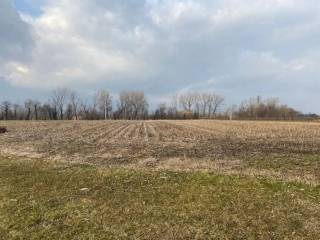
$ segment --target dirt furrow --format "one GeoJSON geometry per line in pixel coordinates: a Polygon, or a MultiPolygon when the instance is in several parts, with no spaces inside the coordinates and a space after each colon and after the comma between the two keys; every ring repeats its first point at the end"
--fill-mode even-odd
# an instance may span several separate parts
{"type": "Polygon", "coordinates": [[[114,138],[119,140],[120,139],[125,139],[125,135],[126,135],[128,131],[129,133],[130,128],[132,127],[133,123],[127,123],[129,124],[125,126],[127,127],[122,128],[117,134],[117,135],[114,136],[114,138]]]}
{"type": "Polygon", "coordinates": [[[147,129],[145,122],[143,123],[144,135],[144,140],[147,142],[149,142],[148,130],[147,129]]]}
{"type": "Polygon", "coordinates": [[[183,124],[177,123],[173,123],[171,124],[176,124],[176,125],[185,129],[193,134],[195,133],[194,131],[195,129],[198,133],[199,131],[203,133],[211,134],[215,133],[214,130],[210,129],[212,130],[203,127],[192,125],[194,124],[183,124]]]}
{"type": "Polygon", "coordinates": [[[132,123],[130,126],[130,127],[123,136],[125,138],[123,139],[132,140],[135,130],[137,126],[137,123],[132,123]]]}
{"type": "Polygon", "coordinates": [[[111,131],[110,132],[108,135],[109,139],[112,141],[116,140],[119,134],[119,132],[120,132],[124,129],[128,127],[130,123],[128,122],[121,122],[121,125],[111,131]]]}
{"type": "Polygon", "coordinates": [[[149,137],[156,141],[159,141],[160,139],[159,133],[157,132],[153,124],[154,123],[149,123],[147,124],[148,130],[149,135],[150,133],[149,137]]]}
{"type": "Polygon", "coordinates": [[[91,142],[96,143],[94,142],[99,142],[107,137],[110,133],[111,132],[116,128],[122,125],[116,122],[113,122],[106,125],[100,127],[102,128],[97,128],[96,127],[95,132],[91,132],[90,134],[85,137],[86,138],[91,142]]]}
{"type": "Polygon", "coordinates": [[[143,123],[138,123],[136,126],[136,128],[134,132],[133,139],[135,140],[140,139],[140,131],[142,124],[143,123]]]}

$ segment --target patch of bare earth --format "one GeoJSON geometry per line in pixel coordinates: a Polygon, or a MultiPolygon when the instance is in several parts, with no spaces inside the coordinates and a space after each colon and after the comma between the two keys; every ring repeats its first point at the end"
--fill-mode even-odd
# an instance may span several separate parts
{"type": "Polygon", "coordinates": [[[215,171],[220,173],[262,176],[310,182],[318,184],[320,180],[320,123],[226,121],[198,120],[191,121],[67,121],[45,122],[37,121],[5,122],[8,132],[0,135],[0,154],[63,161],[69,163],[81,163],[121,167],[157,169],[191,171],[200,170],[215,171]]]}

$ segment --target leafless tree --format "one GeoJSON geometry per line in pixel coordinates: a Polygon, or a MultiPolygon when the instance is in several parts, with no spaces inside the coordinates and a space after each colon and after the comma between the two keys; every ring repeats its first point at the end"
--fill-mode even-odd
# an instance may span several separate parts
{"type": "Polygon", "coordinates": [[[38,120],[39,113],[39,109],[41,105],[41,103],[39,101],[36,100],[32,101],[32,102],[34,113],[35,120],[38,120]]]}
{"type": "Polygon", "coordinates": [[[44,120],[53,120],[54,118],[54,110],[50,104],[48,103],[43,104],[40,108],[39,113],[40,111],[41,119],[44,120]]]}
{"type": "Polygon", "coordinates": [[[238,110],[233,113],[239,118],[244,119],[276,119],[291,120],[296,118],[302,114],[286,105],[280,104],[278,99],[274,98],[271,98],[264,100],[260,97],[255,97],[243,102],[238,109],[238,110]]]}
{"type": "Polygon", "coordinates": [[[146,99],[145,94],[141,91],[124,91],[120,93],[118,105],[118,113],[125,119],[139,119],[144,118],[146,114],[148,109],[148,103],[146,99]]]}
{"type": "Polygon", "coordinates": [[[209,100],[210,98],[208,109],[209,107],[209,111],[208,115],[210,119],[213,115],[214,117],[221,106],[222,106],[225,100],[224,97],[220,96],[220,95],[213,93],[211,94],[209,100]]]}
{"type": "Polygon", "coordinates": [[[9,120],[9,116],[11,105],[12,104],[8,101],[4,101],[2,104],[4,110],[4,114],[5,120],[9,120]]]}
{"type": "Polygon", "coordinates": [[[79,120],[81,116],[82,119],[87,119],[88,112],[86,104],[83,102],[82,102],[79,107],[79,113],[78,118],[79,120]]]}
{"type": "MultiPolygon", "coordinates": [[[[0,120],[23,119],[29,120],[33,119],[38,120],[48,120],[67,119],[81,119],[92,120],[113,117],[116,119],[143,119],[151,115],[148,114],[148,103],[145,94],[140,91],[125,91],[120,93],[116,111],[112,112],[112,96],[106,91],[99,91],[94,97],[93,101],[82,101],[76,92],[70,92],[64,88],[57,88],[52,94],[51,98],[48,102],[43,104],[34,100],[25,100],[24,105],[14,104],[4,100],[0,105],[0,120]]],[[[304,114],[280,103],[277,98],[262,99],[261,97],[254,97],[241,103],[239,107],[231,106],[223,113],[217,114],[224,103],[224,97],[212,92],[190,92],[184,94],[176,95],[167,103],[161,103],[151,117],[163,119],[191,119],[200,117],[205,118],[217,117],[233,119],[281,119],[285,120],[318,118],[317,114],[304,114]]]]}
{"type": "Polygon", "coordinates": [[[72,91],[71,91],[69,95],[69,104],[71,109],[71,113],[74,119],[75,118],[77,121],[79,117],[79,109],[81,104],[81,100],[77,93],[78,92],[72,91]]]}
{"type": "Polygon", "coordinates": [[[103,112],[104,118],[106,120],[110,117],[112,109],[112,97],[110,93],[108,91],[104,90],[99,90],[96,95],[98,108],[103,112]]]}
{"type": "Polygon", "coordinates": [[[209,107],[211,99],[211,94],[207,93],[208,92],[204,92],[200,94],[200,99],[202,110],[202,116],[204,117],[208,114],[209,116],[209,107]]]}
{"type": "Polygon", "coordinates": [[[64,110],[66,104],[68,93],[69,92],[68,89],[58,87],[60,88],[55,89],[52,93],[52,101],[55,107],[57,107],[59,112],[60,120],[63,120],[63,116],[64,110]]]}
{"type": "Polygon", "coordinates": [[[20,105],[18,104],[13,104],[13,116],[15,120],[18,120],[18,114],[21,109],[20,105]]]}
{"type": "Polygon", "coordinates": [[[183,108],[185,111],[192,112],[192,109],[195,103],[196,98],[195,97],[195,93],[190,92],[188,93],[182,94],[179,96],[179,100],[180,104],[183,108]]]}
{"type": "Polygon", "coordinates": [[[176,119],[178,116],[178,108],[179,98],[178,94],[174,94],[176,95],[172,96],[170,101],[168,105],[168,118],[172,119],[176,119]]]}
{"type": "Polygon", "coordinates": [[[117,109],[118,109],[116,114],[117,114],[119,118],[126,119],[127,117],[127,113],[129,109],[129,97],[127,92],[121,92],[119,96],[119,100],[117,104],[117,109]]]}
{"type": "Polygon", "coordinates": [[[88,108],[89,112],[89,119],[91,120],[95,120],[99,119],[99,103],[97,97],[97,96],[98,95],[94,94],[92,103],[90,104],[87,103],[88,108]]]}
{"type": "Polygon", "coordinates": [[[201,113],[202,104],[201,97],[201,93],[197,92],[195,92],[193,93],[194,101],[194,111],[195,117],[199,118],[201,114],[200,111],[201,113]]]}
{"type": "Polygon", "coordinates": [[[33,101],[30,99],[29,99],[25,101],[24,104],[27,114],[26,116],[26,120],[31,120],[32,116],[33,101]]]}
{"type": "Polygon", "coordinates": [[[132,108],[133,114],[133,118],[136,119],[141,118],[145,115],[148,105],[146,98],[144,93],[139,91],[134,91],[136,92],[131,92],[130,97],[131,95],[130,101],[132,108]]]}
{"type": "Polygon", "coordinates": [[[155,119],[166,119],[168,114],[168,110],[167,105],[165,102],[163,102],[159,104],[158,107],[155,112],[155,119]]]}
{"type": "Polygon", "coordinates": [[[205,92],[200,93],[198,92],[190,92],[185,94],[181,94],[179,98],[180,105],[181,105],[184,111],[193,112],[196,117],[204,117],[208,116],[209,118],[215,115],[224,102],[224,98],[218,94],[205,92]]]}

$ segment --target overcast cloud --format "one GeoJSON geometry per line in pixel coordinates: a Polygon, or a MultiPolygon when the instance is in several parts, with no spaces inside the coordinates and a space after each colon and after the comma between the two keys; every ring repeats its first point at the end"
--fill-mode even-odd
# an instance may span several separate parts
{"type": "Polygon", "coordinates": [[[225,95],[229,104],[236,103],[251,96],[279,97],[282,101],[306,112],[312,111],[320,113],[320,30],[320,2],[316,0],[160,0],[57,0],[38,1],[28,0],[32,7],[41,9],[41,15],[19,9],[19,0],[14,5],[10,0],[0,0],[0,85],[5,83],[12,86],[12,95],[19,93],[13,89],[31,89],[40,92],[59,86],[65,86],[82,91],[90,91],[100,88],[107,88],[114,92],[124,89],[141,89],[161,100],[178,91],[195,90],[211,90],[225,95]]]}

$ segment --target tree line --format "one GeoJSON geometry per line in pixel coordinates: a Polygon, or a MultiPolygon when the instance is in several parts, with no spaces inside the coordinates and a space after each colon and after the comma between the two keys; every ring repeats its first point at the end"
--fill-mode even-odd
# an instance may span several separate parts
{"type": "Polygon", "coordinates": [[[288,105],[281,104],[277,98],[270,98],[263,100],[260,96],[243,101],[240,106],[230,110],[230,115],[236,118],[241,119],[257,119],[255,120],[264,119],[272,119],[289,120],[293,120],[298,119],[307,118],[307,115],[303,114],[300,112],[292,108],[287,106],[288,105]]]}
{"type": "Polygon", "coordinates": [[[8,101],[3,101],[0,106],[1,111],[0,120],[94,120],[121,119],[128,120],[151,119],[211,119],[215,118],[224,119],[274,119],[293,120],[302,116],[302,114],[286,105],[280,104],[278,100],[273,98],[262,100],[262,97],[252,98],[243,102],[238,106],[233,106],[222,112],[222,108],[225,104],[225,98],[217,93],[211,92],[188,92],[175,95],[169,101],[160,103],[152,112],[150,108],[146,95],[143,91],[122,91],[116,99],[106,90],[100,90],[95,93],[91,101],[85,100],[75,91],[70,90],[66,88],[58,88],[53,90],[48,101],[42,103],[36,100],[28,99],[22,104],[12,103],[8,101]]]}

